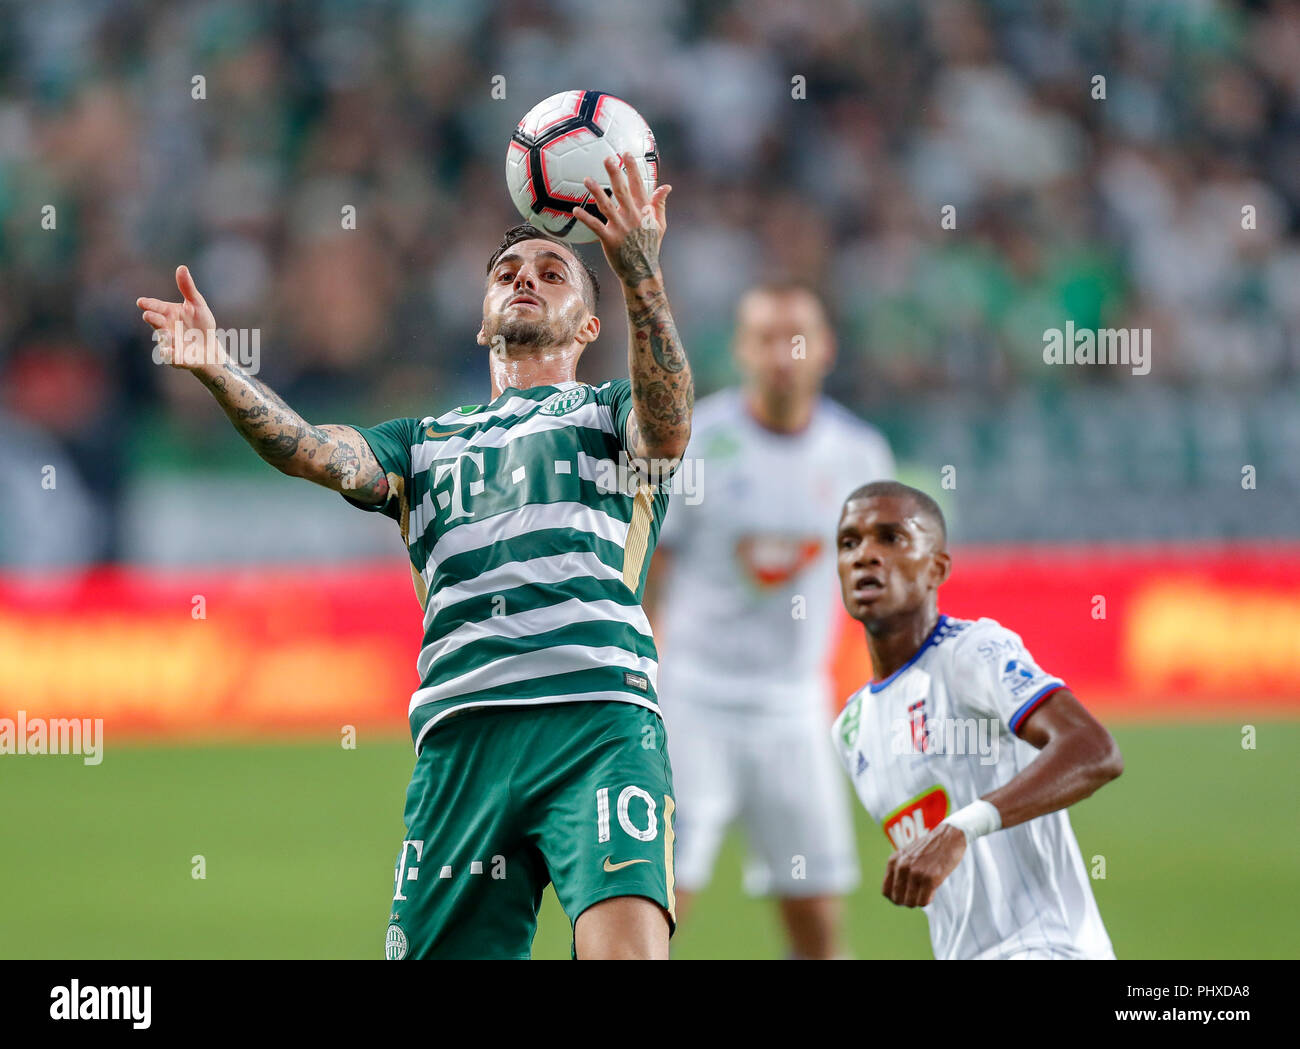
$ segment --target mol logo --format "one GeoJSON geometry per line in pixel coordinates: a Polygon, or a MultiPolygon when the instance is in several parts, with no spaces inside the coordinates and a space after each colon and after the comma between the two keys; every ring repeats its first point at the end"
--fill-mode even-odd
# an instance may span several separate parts
{"type": "Polygon", "coordinates": [[[882,827],[895,849],[902,849],[935,828],[949,813],[949,799],[943,787],[937,786],[904,803],[882,822],[882,827]]]}

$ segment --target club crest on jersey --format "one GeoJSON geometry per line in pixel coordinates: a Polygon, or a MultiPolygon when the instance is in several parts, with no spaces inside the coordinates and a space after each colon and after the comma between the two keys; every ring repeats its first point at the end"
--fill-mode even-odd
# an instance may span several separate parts
{"type": "Polygon", "coordinates": [[[405,958],[408,950],[408,940],[403,930],[395,923],[391,923],[388,928],[385,943],[385,960],[401,960],[405,958]]]}
{"type": "Polygon", "coordinates": [[[570,413],[588,402],[590,391],[588,387],[583,386],[572,390],[559,392],[547,398],[538,410],[540,414],[551,416],[560,416],[570,413]]]}
{"type": "Polygon", "coordinates": [[[882,828],[895,849],[901,849],[936,828],[949,812],[949,798],[943,786],[936,786],[904,803],[882,821],[882,828]]]}
{"type": "Polygon", "coordinates": [[[908,706],[908,721],[911,737],[911,753],[927,753],[929,749],[930,736],[927,721],[927,716],[924,697],[908,706]]]}
{"type": "Polygon", "coordinates": [[[852,747],[856,739],[861,713],[862,698],[860,692],[851,698],[844,712],[841,716],[843,720],[840,731],[845,748],[852,747]]]}
{"type": "Polygon", "coordinates": [[[751,535],[741,538],[736,545],[736,556],[747,577],[762,589],[774,588],[789,583],[817,559],[822,549],[822,540],[814,537],[751,535]]]}

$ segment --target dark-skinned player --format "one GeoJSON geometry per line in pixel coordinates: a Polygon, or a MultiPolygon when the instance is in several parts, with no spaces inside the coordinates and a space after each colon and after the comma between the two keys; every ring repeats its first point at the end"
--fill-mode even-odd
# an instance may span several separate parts
{"type": "Polygon", "coordinates": [[[1114,958],[1066,810],[1120,774],[1124,765],[1116,743],[1059,679],[1037,667],[1019,636],[991,619],[959,620],[938,612],[938,591],[953,569],[942,511],[926,493],[890,480],[859,487],[844,504],[837,531],[837,562],[843,600],[850,615],[864,626],[876,677],[850,698],[834,725],[834,739],[860,799],[896,847],[887,863],[882,892],[897,905],[925,908],[936,959],[1114,958]]]}

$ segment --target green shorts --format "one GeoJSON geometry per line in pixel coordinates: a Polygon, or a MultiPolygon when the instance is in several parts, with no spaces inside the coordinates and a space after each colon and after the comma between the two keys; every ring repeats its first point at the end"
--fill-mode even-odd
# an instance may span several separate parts
{"type": "Polygon", "coordinates": [[[426,736],[406,795],[406,834],[395,867],[395,888],[385,945],[385,958],[529,958],[544,888],[551,881],[572,924],[587,907],[610,897],[644,896],[664,907],[675,930],[673,855],[673,786],[663,723],[651,709],[615,701],[586,701],[532,706],[472,708],[449,717],[426,736]]]}

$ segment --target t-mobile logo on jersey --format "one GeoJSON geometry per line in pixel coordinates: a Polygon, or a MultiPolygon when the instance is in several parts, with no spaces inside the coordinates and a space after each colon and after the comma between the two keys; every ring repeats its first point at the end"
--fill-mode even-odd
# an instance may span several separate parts
{"type": "Polygon", "coordinates": [[[453,461],[437,463],[434,469],[434,486],[440,486],[449,475],[452,481],[450,490],[436,490],[439,509],[446,511],[451,507],[445,523],[464,518],[470,518],[475,515],[465,505],[466,489],[470,497],[481,495],[486,487],[483,479],[484,465],[484,455],[477,452],[464,452],[453,461]],[[463,465],[472,466],[478,475],[478,479],[467,479],[463,465]]]}

